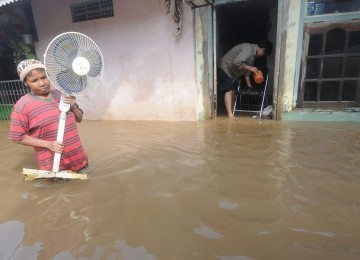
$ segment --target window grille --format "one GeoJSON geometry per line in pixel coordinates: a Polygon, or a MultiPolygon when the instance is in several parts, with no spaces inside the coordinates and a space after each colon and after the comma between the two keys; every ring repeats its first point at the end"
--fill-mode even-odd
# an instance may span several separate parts
{"type": "Polygon", "coordinates": [[[109,17],[113,17],[114,15],[113,2],[112,0],[91,0],[89,1],[82,2],[80,3],[76,3],[71,5],[71,10],[73,22],[80,22],[89,20],[98,19],[109,17]]]}
{"type": "Polygon", "coordinates": [[[315,108],[332,107],[358,107],[360,104],[360,22],[344,22],[342,23],[327,23],[322,25],[316,24],[305,26],[304,49],[304,55],[302,61],[302,76],[298,98],[297,107],[311,107],[315,108]]]}
{"type": "Polygon", "coordinates": [[[20,97],[24,95],[29,92],[30,89],[24,85],[22,81],[18,80],[11,80],[9,81],[0,81],[0,120],[9,120],[12,109],[14,105],[20,97]]]}

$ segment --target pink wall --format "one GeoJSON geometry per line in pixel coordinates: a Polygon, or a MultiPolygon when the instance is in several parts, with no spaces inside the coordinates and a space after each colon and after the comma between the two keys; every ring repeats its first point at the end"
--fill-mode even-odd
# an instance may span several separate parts
{"type": "Polygon", "coordinates": [[[180,40],[173,36],[176,26],[171,17],[166,11],[164,0],[113,0],[115,17],[74,23],[71,16],[70,4],[81,2],[80,0],[33,0],[32,5],[39,40],[36,44],[36,48],[39,58],[43,55],[49,42],[57,35],[67,31],[75,31],[83,33],[91,37],[101,49],[105,60],[105,71],[101,85],[87,96],[78,98],[79,102],[84,109],[86,119],[129,120],[197,120],[193,38],[192,11],[185,3],[182,35],[180,40]]]}

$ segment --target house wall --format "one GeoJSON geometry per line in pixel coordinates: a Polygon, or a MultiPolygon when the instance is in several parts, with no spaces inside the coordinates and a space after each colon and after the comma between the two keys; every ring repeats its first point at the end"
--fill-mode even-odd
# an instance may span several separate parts
{"type": "Polygon", "coordinates": [[[177,27],[170,14],[166,14],[165,0],[113,0],[115,17],[75,23],[72,22],[70,4],[80,2],[80,0],[33,0],[32,5],[34,18],[39,39],[34,45],[39,58],[43,55],[49,42],[58,34],[68,31],[74,31],[84,33],[93,39],[102,51],[105,62],[105,70],[101,85],[85,97],[78,97],[79,102],[85,112],[84,119],[129,120],[195,120],[199,119],[197,111],[203,111],[201,102],[197,105],[196,83],[195,78],[192,10],[187,4],[183,5],[183,13],[182,36],[178,39],[173,35],[177,27]]]}
{"type": "MultiPolygon", "coordinates": [[[[277,119],[292,121],[343,121],[360,122],[360,114],[358,109],[351,109],[344,111],[340,111],[329,109],[324,110],[320,109],[298,109],[296,106],[298,95],[298,85],[300,81],[300,67],[302,51],[303,37],[304,12],[306,11],[305,0],[278,0],[282,7],[281,14],[278,14],[278,19],[281,15],[281,20],[279,24],[281,28],[280,41],[281,43],[276,46],[280,48],[279,63],[278,92],[277,119]]],[[[311,17],[308,19],[315,23],[328,20],[330,21],[335,18],[330,16],[335,16],[337,21],[358,19],[359,15],[356,13],[344,13],[337,15],[338,14],[311,17]]]]}
{"type": "Polygon", "coordinates": [[[298,33],[299,27],[299,17],[301,10],[301,0],[294,1],[286,0],[278,0],[277,34],[275,54],[274,93],[274,102],[275,110],[273,114],[275,119],[280,120],[282,119],[284,113],[291,112],[293,107],[292,107],[294,95],[296,72],[296,65],[298,54],[297,48],[299,37],[298,33]]]}
{"type": "Polygon", "coordinates": [[[274,50],[270,54],[267,59],[267,65],[269,69],[268,88],[269,92],[272,93],[274,88],[273,85],[274,80],[275,60],[276,37],[277,21],[277,8],[271,8],[269,11],[270,20],[272,25],[268,34],[268,39],[273,45],[274,50]]]}
{"type": "Polygon", "coordinates": [[[286,1],[285,6],[287,10],[286,14],[284,16],[285,20],[283,24],[283,28],[284,41],[285,48],[281,48],[284,52],[284,60],[282,84],[284,88],[281,96],[282,100],[282,112],[288,112],[292,111],[295,85],[296,67],[296,62],[299,54],[297,48],[299,37],[300,12],[301,10],[301,1],[286,1]]]}
{"type": "Polygon", "coordinates": [[[214,48],[213,41],[213,16],[212,14],[213,10],[211,6],[207,6],[194,9],[195,45],[195,52],[196,74],[198,97],[198,107],[204,109],[198,110],[199,118],[200,120],[214,118],[214,102],[215,98],[214,94],[213,67],[213,62],[214,58],[213,53],[214,48]]]}

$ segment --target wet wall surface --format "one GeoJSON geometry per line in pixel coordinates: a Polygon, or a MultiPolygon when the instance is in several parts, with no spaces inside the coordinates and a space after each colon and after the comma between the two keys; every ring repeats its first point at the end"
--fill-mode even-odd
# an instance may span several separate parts
{"type": "Polygon", "coordinates": [[[85,121],[79,125],[82,140],[90,159],[89,180],[54,181],[48,180],[24,181],[21,174],[22,168],[37,168],[33,148],[11,143],[7,138],[9,121],[0,121],[0,165],[2,170],[0,176],[0,259],[220,259],[224,260],[253,259],[360,259],[360,253],[360,133],[360,124],[347,123],[285,122],[246,118],[220,119],[202,122],[112,121],[85,121]]]}

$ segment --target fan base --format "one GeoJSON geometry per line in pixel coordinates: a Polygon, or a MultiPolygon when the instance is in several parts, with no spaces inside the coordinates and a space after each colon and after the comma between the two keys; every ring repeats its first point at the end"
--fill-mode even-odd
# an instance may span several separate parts
{"type": "Polygon", "coordinates": [[[22,173],[24,176],[24,180],[29,180],[42,179],[46,178],[47,179],[58,179],[56,178],[65,179],[72,179],[87,180],[88,178],[87,174],[79,173],[71,171],[66,170],[64,171],[55,172],[42,170],[31,169],[23,168],[23,172],[22,173]]]}

